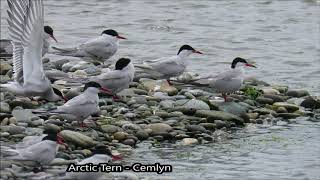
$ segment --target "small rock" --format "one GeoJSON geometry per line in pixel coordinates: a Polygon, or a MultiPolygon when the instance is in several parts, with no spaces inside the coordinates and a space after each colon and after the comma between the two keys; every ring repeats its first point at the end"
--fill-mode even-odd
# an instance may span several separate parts
{"type": "Polygon", "coordinates": [[[175,102],[175,106],[182,106],[190,109],[201,110],[210,110],[210,108],[208,104],[200,100],[192,99],[190,100],[179,100],[175,102]]]}
{"type": "Polygon", "coordinates": [[[112,125],[102,125],[101,128],[103,132],[110,134],[112,134],[122,130],[120,127],[112,125]]]}
{"type": "Polygon", "coordinates": [[[64,64],[65,64],[69,62],[69,60],[67,59],[62,59],[60,60],[55,61],[51,62],[56,66],[56,69],[61,70],[62,70],[63,63],[64,64]]]}
{"type": "Polygon", "coordinates": [[[0,113],[10,113],[11,111],[9,104],[5,102],[0,102],[0,113]]]}
{"type": "Polygon", "coordinates": [[[194,138],[185,138],[183,139],[182,140],[182,145],[191,145],[198,144],[198,140],[194,138]]]}
{"type": "Polygon", "coordinates": [[[259,115],[259,113],[248,113],[249,118],[252,119],[257,119],[259,115]]]}
{"type": "Polygon", "coordinates": [[[140,130],[134,135],[140,140],[145,140],[149,138],[149,133],[144,130],[140,130]]]}
{"type": "Polygon", "coordinates": [[[237,124],[238,125],[242,125],[244,124],[244,120],[241,118],[232,114],[226,112],[218,111],[201,110],[197,110],[197,112],[195,114],[196,116],[203,117],[207,118],[207,120],[209,123],[213,122],[214,124],[214,120],[218,120],[231,121],[237,124]]]}
{"type": "Polygon", "coordinates": [[[8,118],[4,118],[1,122],[1,126],[4,126],[9,124],[9,119],[8,118]]]}
{"type": "Polygon", "coordinates": [[[137,124],[128,123],[123,125],[122,126],[122,130],[123,128],[126,132],[128,130],[137,131],[141,129],[140,126],[136,125],[137,124]]]}
{"type": "Polygon", "coordinates": [[[57,133],[61,131],[61,128],[58,126],[54,124],[48,123],[46,124],[45,124],[44,128],[46,131],[53,132],[57,133]]]}
{"type": "Polygon", "coordinates": [[[113,134],[114,138],[115,139],[119,141],[121,141],[127,138],[128,134],[129,133],[123,132],[117,132],[113,134]]]}
{"type": "Polygon", "coordinates": [[[273,99],[268,98],[264,97],[259,97],[255,100],[259,103],[262,104],[273,104],[274,100],[273,102],[273,99]]]}
{"type": "Polygon", "coordinates": [[[271,99],[275,102],[284,102],[285,101],[283,96],[270,94],[264,94],[263,97],[271,99]]]}
{"type": "Polygon", "coordinates": [[[278,113],[287,113],[288,112],[286,108],[284,107],[278,107],[276,111],[278,113]]]}
{"type": "Polygon", "coordinates": [[[153,123],[155,124],[150,124],[145,127],[146,128],[150,129],[152,130],[152,134],[156,134],[164,132],[168,132],[172,131],[173,128],[169,125],[164,123],[153,123]]]}
{"type": "Polygon", "coordinates": [[[85,148],[92,147],[94,146],[94,142],[92,138],[78,132],[76,132],[69,130],[64,130],[60,132],[61,135],[66,142],[70,142],[78,146],[85,148]]]}
{"type": "Polygon", "coordinates": [[[287,91],[286,95],[288,96],[295,97],[299,97],[308,96],[309,94],[310,93],[306,90],[291,90],[287,91]]]}
{"type": "Polygon", "coordinates": [[[133,146],[135,146],[136,142],[134,139],[128,138],[130,139],[125,139],[122,143],[126,145],[133,146]]]}
{"type": "Polygon", "coordinates": [[[278,113],[277,116],[280,117],[287,119],[291,119],[296,118],[302,115],[295,113],[278,113]]]}
{"type": "Polygon", "coordinates": [[[227,123],[225,121],[219,120],[214,120],[214,124],[215,124],[217,129],[220,129],[224,127],[227,127],[227,123]]]}
{"type": "Polygon", "coordinates": [[[31,109],[36,108],[39,104],[38,102],[34,101],[32,101],[28,98],[19,98],[15,99],[13,101],[9,102],[11,108],[13,108],[19,106],[23,107],[25,109],[31,109]]]}
{"type": "Polygon", "coordinates": [[[73,74],[77,76],[87,76],[87,73],[83,70],[76,70],[73,74]]]}
{"type": "Polygon", "coordinates": [[[187,125],[186,128],[188,131],[195,132],[202,132],[206,133],[207,131],[205,128],[199,125],[187,125]]]}
{"type": "Polygon", "coordinates": [[[12,69],[12,66],[8,63],[2,60],[0,62],[0,73],[1,75],[5,75],[8,71],[12,69]]]}
{"type": "Polygon", "coordinates": [[[284,107],[286,108],[288,112],[293,112],[297,110],[299,110],[299,106],[296,105],[283,102],[277,102],[272,105],[277,108],[280,107],[284,107]]]}
{"type": "Polygon", "coordinates": [[[310,96],[308,97],[304,100],[302,101],[300,105],[303,107],[308,108],[315,109],[319,109],[320,107],[320,100],[318,99],[313,98],[313,97],[310,96]]]}
{"type": "Polygon", "coordinates": [[[170,86],[166,81],[161,81],[159,84],[159,81],[147,79],[142,79],[140,80],[143,87],[148,91],[159,91],[167,93],[171,96],[177,94],[178,92],[178,91],[174,86],[170,86]]]}
{"type": "Polygon", "coordinates": [[[212,123],[200,123],[199,125],[203,127],[208,130],[214,130],[216,128],[216,124],[212,123]]]}
{"type": "Polygon", "coordinates": [[[174,101],[172,100],[166,100],[162,101],[159,103],[160,107],[164,108],[165,109],[170,109],[174,107],[174,101]]]}
{"type": "Polygon", "coordinates": [[[218,108],[222,111],[235,115],[240,117],[244,115],[245,114],[246,114],[248,108],[235,102],[223,102],[221,103],[217,103],[218,108]]]}
{"type": "Polygon", "coordinates": [[[26,129],[25,127],[11,125],[9,126],[1,126],[1,131],[7,132],[11,135],[20,134],[24,133],[26,129]]]}
{"type": "Polygon", "coordinates": [[[277,90],[269,87],[265,87],[267,88],[262,88],[263,93],[266,94],[268,94],[277,95],[281,93],[277,90]]]}
{"type": "Polygon", "coordinates": [[[44,124],[44,119],[37,119],[39,120],[35,120],[31,121],[31,125],[34,126],[40,126],[44,124]]]}
{"type": "Polygon", "coordinates": [[[254,109],[253,112],[256,113],[260,114],[261,115],[270,114],[274,114],[275,112],[275,111],[265,108],[256,108],[258,109],[254,109]]]}
{"type": "Polygon", "coordinates": [[[277,90],[281,93],[284,93],[288,91],[288,86],[280,85],[273,85],[272,87],[277,90]]]}

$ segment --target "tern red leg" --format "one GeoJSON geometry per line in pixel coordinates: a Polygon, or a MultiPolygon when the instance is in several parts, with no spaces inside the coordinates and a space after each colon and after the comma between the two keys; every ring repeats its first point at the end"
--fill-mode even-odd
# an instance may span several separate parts
{"type": "Polygon", "coordinates": [[[224,93],[222,93],[222,95],[224,99],[225,102],[227,102],[227,95],[224,93]]]}
{"type": "Polygon", "coordinates": [[[118,95],[113,95],[112,97],[113,101],[117,101],[121,100],[121,97],[117,96],[118,95]]]}
{"type": "Polygon", "coordinates": [[[80,122],[79,125],[79,127],[83,128],[87,128],[88,127],[84,122],[80,122]]]}

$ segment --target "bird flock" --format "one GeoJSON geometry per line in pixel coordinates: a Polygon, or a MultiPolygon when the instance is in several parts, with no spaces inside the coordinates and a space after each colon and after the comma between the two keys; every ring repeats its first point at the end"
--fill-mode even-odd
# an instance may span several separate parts
{"type": "MultiPolygon", "coordinates": [[[[0,85],[2,91],[8,91],[18,96],[31,97],[40,97],[48,101],[58,101],[65,100],[66,103],[54,110],[46,111],[41,113],[60,114],[67,114],[82,123],[86,118],[99,111],[99,91],[113,96],[114,100],[120,99],[116,94],[125,89],[129,88],[129,84],[133,81],[136,68],[145,73],[149,74],[154,78],[160,80],[165,80],[171,85],[170,78],[176,77],[182,75],[185,71],[187,67],[187,58],[192,54],[204,54],[189,45],[182,45],[176,55],[152,60],[145,61],[141,64],[134,65],[131,59],[125,58],[120,58],[115,64],[115,68],[99,75],[90,77],[83,79],[74,79],[74,81],[84,83],[83,93],[71,99],[67,100],[59,90],[53,87],[50,80],[46,77],[42,62],[42,57],[49,52],[49,37],[58,42],[53,34],[53,29],[49,26],[44,26],[44,11],[43,0],[7,0],[9,6],[8,13],[9,36],[12,44],[13,64],[13,81],[5,84],[0,85]]],[[[119,41],[127,39],[121,35],[116,31],[112,29],[106,29],[97,37],[89,40],[82,44],[67,48],[59,47],[52,47],[53,51],[51,53],[62,56],[71,56],[94,60],[104,63],[113,56],[114,56],[118,49],[119,41]]],[[[46,135],[29,138],[29,140],[25,140],[14,148],[2,150],[12,159],[22,159],[31,160],[43,165],[49,164],[54,158],[56,154],[57,145],[60,144],[67,146],[59,135],[53,132],[46,132],[46,135]]],[[[239,90],[243,82],[244,67],[256,67],[243,58],[237,57],[232,61],[230,69],[220,74],[208,78],[210,87],[221,93],[227,102],[226,94],[239,90]]],[[[107,154],[109,158],[112,153],[105,153],[106,147],[99,147],[96,154],[107,154]]],[[[83,160],[80,164],[96,161],[94,156],[89,159],[83,160]]]]}

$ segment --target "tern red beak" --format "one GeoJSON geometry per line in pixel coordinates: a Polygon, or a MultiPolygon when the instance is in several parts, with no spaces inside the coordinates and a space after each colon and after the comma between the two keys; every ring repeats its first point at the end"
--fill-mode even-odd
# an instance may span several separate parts
{"type": "Polygon", "coordinates": [[[251,64],[248,63],[244,65],[247,65],[245,66],[252,67],[257,68],[257,67],[251,64]]]}
{"type": "Polygon", "coordinates": [[[66,97],[62,96],[62,97],[66,103],[68,100],[66,97]]]}
{"type": "Polygon", "coordinates": [[[195,50],[193,50],[193,53],[204,54],[202,52],[195,50]]]}
{"type": "Polygon", "coordinates": [[[117,36],[118,39],[128,39],[126,38],[121,36],[117,36]]]}
{"type": "Polygon", "coordinates": [[[69,146],[65,143],[64,142],[63,137],[59,134],[57,134],[57,143],[62,145],[66,147],[67,149],[68,147],[69,146]]]}
{"type": "Polygon", "coordinates": [[[50,35],[51,38],[55,40],[55,42],[58,42],[56,38],[55,39],[54,35],[50,35]]]}
{"type": "Polygon", "coordinates": [[[112,156],[112,161],[116,161],[124,159],[119,155],[112,155],[111,158],[112,156]]]}
{"type": "Polygon", "coordinates": [[[101,91],[106,93],[110,95],[114,94],[112,92],[112,91],[106,88],[102,88],[104,87],[100,88],[101,91]]]}

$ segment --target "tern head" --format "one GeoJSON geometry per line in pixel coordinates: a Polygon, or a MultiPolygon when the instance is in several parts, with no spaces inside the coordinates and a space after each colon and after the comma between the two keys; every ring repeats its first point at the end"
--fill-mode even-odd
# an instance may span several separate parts
{"type": "Polygon", "coordinates": [[[60,96],[58,97],[62,99],[66,102],[69,100],[65,97],[64,97],[62,92],[56,88],[52,87],[53,91],[55,95],[60,96]]]}
{"type": "Polygon", "coordinates": [[[108,93],[110,93],[110,90],[107,89],[102,87],[99,83],[93,81],[89,81],[91,82],[86,83],[84,87],[84,91],[88,91],[87,90],[95,93],[99,93],[100,91],[108,93]]]}
{"type": "Polygon", "coordinates": [[[237,57],[232,61],[231,68],[234,69],[238,66],[243,66],[252,67],[256,68],[257,67],[249,63],[244,59],[240,57],[237,57]]]}
{"type": "Polygon", "coordinates": [[[115,70],[121,70],[127,66],[131,61],[130,59],[126,58],[121,58],[116,62],[115,66],[115,70]]]}
{"type": "Polygon", "coordinates": [[[119,39],[126,39],[126,38],[119,35],[118,32],[112,29],[106,29],[108,30],[104,30],[101,34],[101,35],[105,34],[116,38],[119,39]]]}
{"type": "Polygon", "coordinates": [[[112,153],[110,149],[104,145],[98,145],[98,147],[97,145],[93,151],[92,151],[94,156],[94,154],[102,154],[107,155],[113,158],[111,159],[113,160],[120,160],[123,158],[119,155],[112,155],[112,153]]]}
{"type": "Polygon", "coordinates": [[[193,53],[202,54],[204,53],[201,52],[196,50],[192,47],[189,45],[185,45],[181,46],[177,54],[178,55],[184,54],[185,55],[189,55],[193,53]]]}
{"type": "Polygon", "coordinates": [[[47,140],[57,142],[59,144],[63,145],[67,147],[67,146],[63,141],[63,139],[61,135],[55,132],[49,132],[47,136],[46,136],[41,140],[43,141],[47,140]]]}
{"type": "Polygon", "coordinates": [[[54,36],[53,33],[53,29],[49,26],[44,26],[44,31],[46,34],[57,42],[58,42],[54,36]]]}

